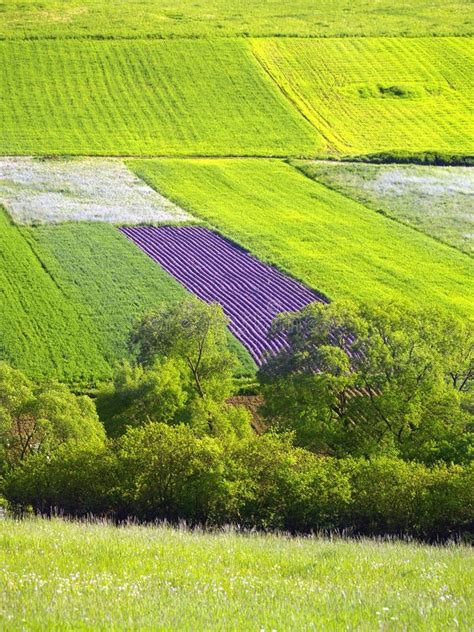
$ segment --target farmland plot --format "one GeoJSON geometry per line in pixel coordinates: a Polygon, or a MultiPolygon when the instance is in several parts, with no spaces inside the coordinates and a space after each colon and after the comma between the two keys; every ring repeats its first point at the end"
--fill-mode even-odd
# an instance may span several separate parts
{"type": "Polygon", "coordinates": [[[40,379],[50,377],[62,380],[89,382],[96,378],[104,377],[110,373],[110,368],[98,348],[92,325],[84,306],[69,302],[61,289],[49,274],[29,244],[28,236],[11,224],[6,214],[0,209],[0,358],[25,371],[30,375],[40,379]]]}
{"type": "MultiPolygon", "coordinates": [[[[116,364],[129,357],[127,342],[131,327],[137,319],[160,304],[183,300],[187,294],[183,287],[145,255],[111,225],[98,223],[68,223],[54,226],[22,227],[13,226],[3,211],[0,217],[0,361],[5,360],[37,379],[52,378],[84,386],[93,385],[111,377],[116,364]]],[[[231,345],[240,359],[242,374],[254,371],[254,364],[245,349],[232,337],[231,345]]]]}
{"type": "Polygon", "coordinates": [[[230,320],[230,329],[249,351],[259,365],[266,354],[278,352],[284,344],[283,338],[269,339],[268,332],[276,314],[287,311],[297,311],[312,302],[324,300],[321,296],[269,266],[261,263],[242,249],[205,228],[188,226],[190,227],[123,227],[122,232],[199,298],[209,303],[218,302],[230,320]]]}
{"type": "Polygon", "coordinates": [[[0,115],[3,128],[0,154],[141,155],[280,155],[313,156],[323,143],[316,131],[284,97],[254,58],[245,40],[130,40],[120,41],[64,40],[0,41],[1,90],[0,115]]]}
{"type": "Polygon", "coordinates": [[[467,253],[474,254],[474,170],[466,167],[440,167],[416,165],[384,165],[314,161],[314,162],[295,161],[294,164],[310,177],[370,207],[416,228],[467,253]]]}
{"type": "Polygon", "coordinates": [[[252,40],[252,48],[263,66],[289,97],[324,136],[331,153],[366,154],[389,151],[423,152],[430,151],[473,154],[474,150],[474,51],[470,38],[372,38],[314,39],[276,38],[252,40]]]}
{"type": "Polygon", "coordinates": [[[469,257],[421,233],[372,211],[366,207],[308,178],[290,166],[278,160],[170,160],[129,161],[130,166],[163,194],[218,229],[223,235],[234,240],[261,260],[273,264],[331,299],[349,298],[368,301],[381,299],[402,300],[418,304],[440,305],[471,318],[474,314],[474,266],[469,257]]]}
{"type": "Polygon", "coordinates": [[[67,221],[95,221],[117,223],[174,222],[191,219],[187,214],[135,176],[121,161],[112,159],[36,159],[29,157],[0,158],[0,200],[17,224],[57,223],[67,221]]]}

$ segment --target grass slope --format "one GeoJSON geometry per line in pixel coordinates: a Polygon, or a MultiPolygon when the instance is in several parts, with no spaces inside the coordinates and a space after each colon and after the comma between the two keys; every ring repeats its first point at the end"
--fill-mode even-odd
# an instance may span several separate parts
{"type": "Polygon", "coordinates": [[[129,161],[131,168],[162,193],[206,221],[265,261],[272,263],[332,298],[350,298],[368,300],[387,298],[398,300],[402,297],[417,303],[439,304],[464,315],[474,316],[474,278],[472,260],[465,255],[418,232],[371,211],[360,204],[313,181],[283,162],[276,160],[210,160],[169,160],[129,161]]]}
{"type": "Polygon", "coordinates": [[[474,195],[474,169],[462,167],[440,167],[413,165],[382,165],[320,161],[309,162],[295,161],[292,163],[307,175],[324,184],[364,204],[373,209],[414,227],[437,239],[470,254],[474,254],[474,206],[472,202],[474,195]]]}
{"type": "Polygon", "coordinates": [[[0,41],[1,91],[0,117],[3,129],[0,154],[178,155],[288,155],[312,155],[322,147],[322,141],[312,126],[288,103],[274,84],[262,70],[244,41],[219,39],[214,41],[190,40],[156,41],[0,41]]]}
{"type": "Polygon", "coordinates": [[[253,39],[252,46],[257,58],[289,97],[325,137],[331,153],[366,154],[388,151],[474,153],[474,49],[470,38],[385,38],[308,40],[300,39],[253,39]]]}
{"type": "Polygon", "coordinates": [[[102,524],[77,524],[58,521],[25,520],[17,523],[7,519],[0,521],[0,585],[2,592],[0,622],[3,630],[50,629],[259,630],[376,630],[471,630],[474,569],[472,549],[460,546],[438,547],[413,544],[290,538],[267,535],[205,534],[161,527],[133,527],[117,528],[102,524]]]}
{"type": "Polygon", "coordinates": [[[89,37],[94,35],[130,37],[147,35],[164,36],[177,35],[181,36],[264,35],[282,34],[299,35],[388,35],[401,34],[420,35],[473,33],[474,27],[470,0],[371,0],[320,0],[316,3],[312,0],[275,0],[264,2],[245,0],[233,3],[228,0],[209,0],[194,2],[183,0],[123,0],[112,2],[101,0],[45,0],[36,0],[3,0],[0,37],[89,37]]]}

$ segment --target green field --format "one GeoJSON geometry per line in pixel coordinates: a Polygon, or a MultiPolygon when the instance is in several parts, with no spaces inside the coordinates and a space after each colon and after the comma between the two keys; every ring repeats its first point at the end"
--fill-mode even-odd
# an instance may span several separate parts
{"type": "Polygon", "coordinates": [[[307,538],[297,539],[273,536],[245,536],[228,533],[209,535],[159,527],[136,527],[116,528],[104,525],[85,525],[52,521],[27,520],[20,523],[0,520],[0,585],[2,593],[0,624],[3,630],[77,629],[232,630],[425,630],[471,630],[474,570],[472,549],[460,546],[434,547],[401,543],[356,542],[307,538]]]}
{"type": "Polygon", "coordinates": [[[474,232],[474,214],[472,201],[474,194],[474,170],[466,167],[438,167],[419,165],[383,165],[326,161],[316,161],[312,162],[294,161],[294,165],[316,180],[358,201],[375,210],[416,228],[437,239],[455,247],[468,254],[474,254],[473,238],[474,232]]]}
{"type": "Polygon", "coordinates": [[[380,38],[312,39],[283,38],[263,39],[252,40],[252,48],[257,57],[282,90],[326,139],[330,153],[365,154],[392,151],[418,152],[435,151],[474,154],[474,49],[470,38],[380,38]]]}
{"type": "Polygon", "coordinates": [[[415,303],[438,304],[465,316],[473,317],[474,278],[472,261],[463,254],[420,233],[371,211],[362,205],[313,181],[282,161],[274,160],[173,160],[129,161],[129,166],[150,184],[184,208],[206,221],[265,261],[272,263],[333,299],[352,298],[357,300],[406,299],[415,303]]]}
{"type": "Polygon", "coordinates": [[[239,0],[238,4],[223,0],[209,0],[194,2],[183,0],[165,0],[158,3],[151,0],[120,0],[112,3],[101,0],[68,0],[67,4],[58,0],[23,0],[20,4],[15,0],[3,0],[0,37],[85,37],[99,35],[111,37],[180,36],[272,35],[276,34],[299,35],[387,35],[402,34],[419,35],[472,33],[474,29],[470,0],[431,0],[429,4],[424,0],[375,0],[369,3],[364,0],[294,0],[290,3],[280,0],[257,2],[250,0],[239,0]]]}
{"type": "Polygon", "coordinates": [[[0,354],[2,359],[38,378],[53,376],[59,379],[91,380],[97,377],[108,375],[111,371],[97,345],[98,341],[92,334],[92,324],[83,307],[65,300],[63,292],[44,268],[42,263],[30,246],[28,235],[21,232],[12,224],[0,208],[0,354]]]}
{"type": "MultiPolygon", "coordinates": [[[[0,293],[3,297],[0,322],[0,357],[37,378],[54,378],[82,385],[94,384],[110,377],[115,364],[128,356],[127,339],[134,321],[161,302],[179,300],[187,295],[184,288],[122,235],[115,227],[104,224],[75,223],[31,228],[16,228],[3,213],[0,217],[0,293]]],[[[238,342],[232,338],[233,349],[240,357],[245,373],[253,370],[253,362],[238,342]]]]}
{"type": "Polygon", "coordinates": [[[323,148],[322,140],[314,129],[285,98],[259,65],[245,41],[220,39],[212,41],[194,40],[150,41],[0,41],[1,90],[0,118],[3,124],[0,154],[143,155],[313,155],[323,148]]]}

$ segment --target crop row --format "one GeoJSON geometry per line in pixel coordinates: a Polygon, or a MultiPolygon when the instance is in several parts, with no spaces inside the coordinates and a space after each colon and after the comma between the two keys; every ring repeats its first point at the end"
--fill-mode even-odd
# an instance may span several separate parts
{"type": "Polygon", "coordinates": [[[281,312],[298,310],[316,300],[324,300],[321,296],[281,273],[276,269],[257,260],[241,248],[205,228],[195,226],[169,227],[123,227],[121,231],[193,293],[206,302],[218,302],[230,320],[230,330],[247,348],[256,362],[260,364],[266,353],[278,352],[284,344],[283,337],[269,338],[268,331],[275,316],[281,312]]]}

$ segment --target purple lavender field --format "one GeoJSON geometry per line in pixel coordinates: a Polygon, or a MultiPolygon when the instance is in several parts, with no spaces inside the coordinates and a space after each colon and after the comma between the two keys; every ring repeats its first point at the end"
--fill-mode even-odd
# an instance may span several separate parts
{"type": "Polygon", "coordinates": [[[313,301],[327,302],[322,296],[253,257],[243,249],[205,228],[195,226],[173,227],[169,226],[155,227],[135,227],[120,228],[123,233],[190,291],[205,302],[218,302],[230,320],[230,329],[248,350],[257,364],[261,364],[266,354],[278,352],[286,344],[283,338],[269,339],[268,332],[273,319],[277,314],[287,311],[297,311],[313,301]]]}

